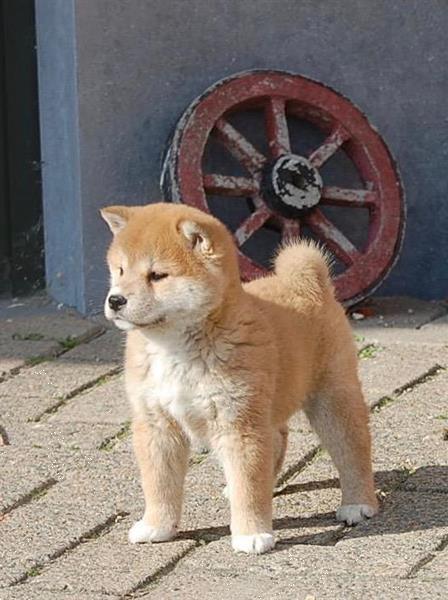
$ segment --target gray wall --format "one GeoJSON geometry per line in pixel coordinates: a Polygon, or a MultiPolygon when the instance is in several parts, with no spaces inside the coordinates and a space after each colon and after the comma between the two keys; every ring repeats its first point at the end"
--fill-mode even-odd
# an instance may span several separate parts
{"type": "Polygon", "coordinates": [[[100,308],[107,283],[104,256],[109,236],[96,210],[108,203],[144,203],[159,198],[160,154],[178,117],[190,101],[216,80],[238,71],[255,68],[276,68],[294,71],[325,82],[353,100],[380,130],[400,165],[408,200],[408,227],[400,261],[378,294],[406,294],[427,298],[447,297],[448,213],[446,170],[448,149],[447,56],[448,2],[439,0],[37,0],[38,40],[48,289],[56,298],[89,313],[100,308]]]}

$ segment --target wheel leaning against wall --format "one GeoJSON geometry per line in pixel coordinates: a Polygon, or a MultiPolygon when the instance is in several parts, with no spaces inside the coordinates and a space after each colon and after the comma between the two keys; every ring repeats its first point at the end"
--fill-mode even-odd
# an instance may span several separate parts
{"type": "Polygon", "coordinates": [[[184,202],[207,212],[212,212],[209,200],[213,196],[227,197],[230,212],[238,201],[249,200],[252,213],[233,230],[238,249],[242,279],[247,281],[267,273],[267,269],[256,260],[245,253],[244,245],[253,234],[265,226],[275,227],[283,240],[302,235],[304,229],[328,248],[341,266],[334,278],[337,297],[347,305],[355,304],[374,291],[385,279],[398,258],[404,233],[406,212],[403,191],[398,170],[384,141],[365,116],[351,101],[323,84],[295,74],[277,71],[248,71],[219,81],[191,103],[178,122],[164,159],[161,184],[166,199],[176,202],[184,202]],[[325,213],[328,206],[354,210],[362,208],[368,212],[366,241],[358,248],[325,213]],[[321,168],[339,151],[344,152],[356,169],[361,186],[347,187],[327,184],[321,168]],[[236,175],[204,170],[203,156],[210,138],[218,141],[224,153],[229,153],[243,167],[236,175]],[[289,130],[292,119],[307,122],[324,134],[323,141],[304,156],[294,151],[289,130]],[[248,110],[262,111],[265,140],[262,151],[229,121],[239,113],[247,114],[248,110]]]}

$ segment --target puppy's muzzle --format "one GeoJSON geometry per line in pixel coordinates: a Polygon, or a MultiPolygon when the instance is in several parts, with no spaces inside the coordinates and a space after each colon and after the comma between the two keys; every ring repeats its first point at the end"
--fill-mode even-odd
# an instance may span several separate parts
{"type": "Polygon", "coordinates": [[[122,306],[126,305],[127,301],[127,300],[124,296],[120,295],[111,295],[108,299],[108,304],[110,308],[111,309],[116,312],[120,310],[122,306]]]}

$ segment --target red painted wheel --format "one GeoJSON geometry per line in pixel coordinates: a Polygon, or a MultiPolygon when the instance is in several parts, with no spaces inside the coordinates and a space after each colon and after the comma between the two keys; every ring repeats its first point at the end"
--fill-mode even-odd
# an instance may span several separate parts
{"type": "MultiPolygon", "coordinates": [[[[274,71],[252,71],[221,80],[190,105],[178,123],[164,161],[161,184],[167,199],[187,203],[208,212],[213,212],[211,197],[227,197],[226,211],[231,212],[244,197],[250,199],[251,214],[234,228],[234,236],[238,246],[242,279],[248,280],[266,273],[267,269],[247,254],[243,247],[252,235],[263,227],[270,226],[277,230],[283,240],[294,236],[309,235],[320,241],[331,251],[340,268],[334,279],[338,298],[348,304],[354,304],[368,295],[384,280],[398,258],[405,226],[405,206],[399,174],[386,144],[358,108],[343,96],[322,84],[297,75],[274,71]],[[363,209],[366,232],[362,243],[355,244],[328,215],[347,210],[363,209]],[[326,182],[326,163],[340,150],[356,171],[357,185],[348,187],[326,182]],[[213,140],[218,141],[222,150],[229,153],[245,170],[239,174],[224,174],[216,167],[209,173],[204,162],[205,151],[213,140]],[[265,141],[256,145],[231,122],[234,117],[249,111],[261,111],[263,115],[263,132],[265,141]],[[316,127],[322,138],[316,148],[306,152],[297,152],[292,143],[293,120],[316,127]]],[[[357,232],[358,225],[351,225],[351,232],[357,232]]]]}

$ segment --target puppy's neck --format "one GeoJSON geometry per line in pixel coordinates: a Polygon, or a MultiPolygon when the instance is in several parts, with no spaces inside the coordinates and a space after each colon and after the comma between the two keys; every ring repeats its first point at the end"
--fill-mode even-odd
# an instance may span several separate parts
{"type": "Polygon", "coordinates": [[[183,354],[197,351],[201,352],[208,348],[210,349],[234,330],[237,325],[241,311],[241,306],[247,296],[243,293],[232,296],[214,308],[205,316],[193,315],[163,327],[141,331],[147,342],[147,348],[150,353],[161,352],[168,354],[183,354]]]}

